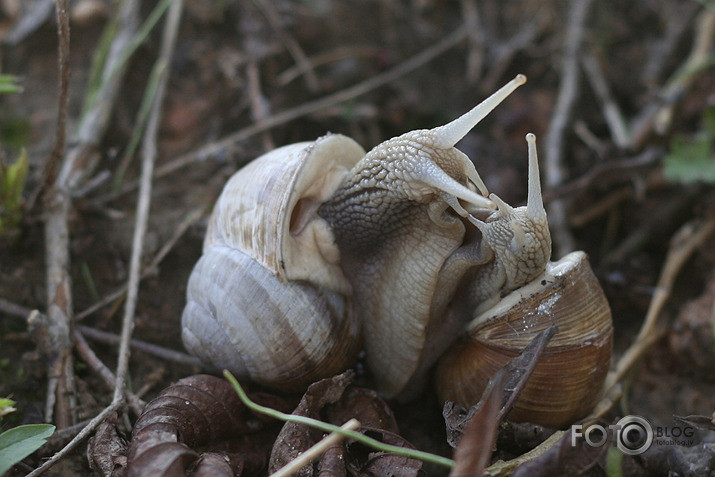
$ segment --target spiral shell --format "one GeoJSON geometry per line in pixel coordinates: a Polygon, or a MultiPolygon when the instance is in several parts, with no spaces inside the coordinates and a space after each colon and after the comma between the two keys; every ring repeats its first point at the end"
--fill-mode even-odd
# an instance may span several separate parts
{"type": "Polygon", "coordinates": [[[220,368],[227,368],[237,375],[269,386],[298,390],[320,378],[341,372],[353,362],[360,345],[360,326],[350,301],[351,288],[339,266],[339,255],[330,230],[314,211],[337,187],[349,169],[365,152],[350,138],[330,134],[311,143],[298,143],[274,150],[254,160],[233,176],[225,186],[211,217],[201,257],[190,276],[187,292],[187,304],[182,317],[182,338],[187,349],[201,359],[220,368]]]}
{"type": "Polygon", "coordinates": [[[521,350],[539,333],[553,324],[557,325],[558,331],[550,342],[509,415],[509,420],[530,422],[552,427],[564,427],[585,416],[598,401],[612,351],[613,337],[610,307],[584,252],[573,252],[557,262],[549,262],[544,273],[529,284],[503,298],[498,304],[475,319],[470,325],[467,337],[456,344],[440,359],[436,374],[438,393],[442,401],[453,401],[468,407],[478,402],[490,379],[512,358],[520,354],[521,350]]]}

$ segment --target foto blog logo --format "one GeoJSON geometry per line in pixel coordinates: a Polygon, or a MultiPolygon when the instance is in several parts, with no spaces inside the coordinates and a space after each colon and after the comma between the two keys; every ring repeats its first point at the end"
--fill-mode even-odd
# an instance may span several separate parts
{"type": "Polygon", "coordinates": [[[609,425],[608,428],[597,424],[589,426],[584,431],[582,425],[576,425],[572,426],[571,445],[575,447],[577,438],[583,437],[587,444],[593,447],[599,447],[607,443],[609,430],[613,435],[615,444],[620,451],[627,455],[638,455],[643,453],[653,444],[654,432],[652,427],[646,419],[640,416],[630,415],[622,418],[615,424],[609,425]]]}

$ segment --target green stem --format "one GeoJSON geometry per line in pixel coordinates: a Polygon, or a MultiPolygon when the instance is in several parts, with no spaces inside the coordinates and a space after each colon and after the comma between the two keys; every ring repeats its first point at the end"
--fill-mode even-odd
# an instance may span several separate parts
{"type": "Polygon", "coordinates": [[[335,432],[359,442],[380,451],[386,452],[444,466],[450,468],[454,466],[454,461],[444,457],[422,451],[391,445],[385,444],[355,431],[345,430],[338,426],[326,423],[309,417],[283,413],[277,410],[260,405],[250,400],[245,392],[234,376],[230,372],[225,370],[224,377],[232,384],[242,402],[251,410],[274,418],[283,421],[303,424],[328,432],[335,432]]]}

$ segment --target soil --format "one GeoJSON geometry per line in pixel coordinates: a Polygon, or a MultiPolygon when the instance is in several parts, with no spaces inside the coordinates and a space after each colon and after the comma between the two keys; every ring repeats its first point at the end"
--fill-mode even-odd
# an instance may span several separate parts
{"type": "MultiPolygon", "coordinates": [[[[201,0],[186,2],[167,88],[159,134],[157,170],[266,118],[367,81],[438,44],[468,21],[476,21],[467,36],[415,69],[365,93],[277,125],[208,154],[198,154],[182,168],[155,178],[143,262],[148,265],[193,212],[203,210],[140,285],[133,338],[181,352],[180,321],[188,275],[199,256],[211,206],[231,173],[262,152],[284,144],[314,139],[328,132],[350,135],[366,148],[409,130],[440,125],[461,114],[520,72],[529,80],[460,143],[459,148],[471,158],[490,190],[514,205],[526,197],[526,132],[537,134],[547,205],[562,199],[567,211],[567,221],[553,226],[571,232],[575,249],[585,250],[612,306],[615,341],[613,366],[635,339],[655,292],[674,235],[686,224],[701,224],[715,212],[715,191],[708,181],[682,183],[667,173],[665,163],[680,151],[675,145],[705,137],[711,170],[715,140],[707,122],[715,107],[712,25],[706,26],[707,8],[697,3],[672,0],[599,2],[587,11],[575,64],[578,92],[563,132],[563,179],[557,180],[542,165],[555,150],[549,143],[558,114],[572,1],[440,1],[435,0],[344,2],[334,0],[255,2],[201,0]],[[624,144],[613,135],[614,120],[604,115],[604,98],[596,92],[588,61],[595,62],[631,138],[624,144]],[[710,66],[694,71],[681,71],[699,36],[705,38],[710,66]],[[316,84],[296,65],[301,54],[309,60],[316,84]],[[640,122],[655,106],[663,108],[657,122],[640,122]],[[673,99],[661,99],[674,82],[681,86],[673,99]]],[[[25,311],[47,312],[46,267],[43,202],[29,203],[39,186],[56,137],[58,110],[58,44],[55,14],[41,15],[38,2],[0,1],[1,73],[18,75],[23,93],[0,95],[0,139],[6,164],[12,162],[25,147],[31,164],[23,194],[23,222],[0,237],[0,397],[13,397],[19,411],[3,418],[2,428],[43,421],[48,363],[28,331],[25,311]],[[37,26],[18,33],[20,20],[37,17],[37,26]]],[[[69,220],[73,311],[79,314],[127,283],[137,201],[135,182],[140,173],[140,154],[122,166],[152,68],[160,49],[162,21],[132,55],[106,133],[99,138],[98,161],[91,178],[106,174],[107,178],[75,198],[69,220]]],[[[646,416],[654,425],[674,426],[673,415],[711,415],[715,409],[715,255],[712,235],[682,267],[658,323],[660,337],[624,382],[624,395],[605,421],[631,414],[646,416]]],[[[68,114],[69,146],[82,114],[92,63],[114,8],[99,0],[78,0],[72,3],[70,96],[68,114]]],[[[402,434],[419,448],[449,456],[441,412],[431,389],[415,402],[394,405],[402,434]]],[[[147,401],[177,379],[202,371],[199,367],[168,360],[134,348],[130,363],[131,388],[147,401]]],[[[92,417],[112,401],[112,390],[76,352],[77,408],[72,410],[78,422],[92,417]]],[[[120,296],[75,324],[119,334],[125,299],[120,296]]],[[[44,475],[90,475],[84,443],[44,475]]],[[[116,366],[117,346],[90,340],[90,347],[111,370],[116,366]]],[[[39,465],[50,451],[29,458],[14,470],[20,475],[39,465]]],[[[715,431],[698,433],[698,443],[715,442],[715,431]]],[[[156,2],[141,2],[141,18],[147,18],[156,2]]],[[[555,243],[554,255],[563,255],[562,243],[555,243]]],[[[128,412],[124,425],[137,418],[128,412]]],[[[428,467],[429,476],[443,473],[428,467]]]]}

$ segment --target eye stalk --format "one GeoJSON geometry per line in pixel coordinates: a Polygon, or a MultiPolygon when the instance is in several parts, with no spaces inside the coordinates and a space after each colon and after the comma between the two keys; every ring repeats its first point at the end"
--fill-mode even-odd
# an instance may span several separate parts
{"type": "Polygon", "coordinates": [[[493,266],[484,269],[483,273],[491,275],[491,280],[476,280],[475,283],[489,284],[488,288],[483,285],[475,288],[474,293],[475,300],[479,303],[492,302],[502,296],[524,285],[541,273],[551,254],[551,240],[546,213],[542,197],[535,134],[527,134],[529,168],[527,205],[514,208],[494,194],[488,196],[496,205],[497,209],[483,221],[477,219],[470,215],[468,220],[482,232],[483,247],[488,247],[495,255],[493,266]]]}

